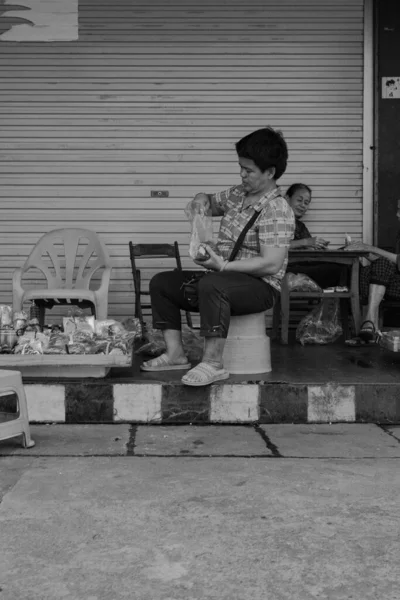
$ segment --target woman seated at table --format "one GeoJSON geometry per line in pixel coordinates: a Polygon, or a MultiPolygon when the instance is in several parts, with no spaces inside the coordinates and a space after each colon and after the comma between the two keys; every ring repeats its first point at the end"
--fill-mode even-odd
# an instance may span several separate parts
{"type": "MultiPolygon", "coordinates": [[[[400,231],[396,237],[395,253],[389,252],[374,246],[360,242],[353,242],[346,247],[346,250],[363,250],[370,253],[368,259],[372,262],[368,266],[360,268],[360,297],[362,304],[366,304],[367,308],[364,321],[361,326],[359,337],[363,342],[376,343],[379,338],[379,308],[383,299],[400,300],[400,231]]],[[[399,199],[396,217],[400,222],[400,201],[399,199]]]]}
{"type": "MultiPolygon", "coordinates": [[[[295,215],[295,231],[294,238],[290,244],[290,250],[325,250],[330,242],[318,236],[313,237],[302,220],[307,212],[311,202],[312,194],[311,188],[305,184],[301,183],[294,183],[287,190],[285,196],[295,215]]],[[[340,284],[340,277],[343,270],[343,266],[332,263],[311,262],[307,263],[290,263],[286,271],[294,274],[302,273],[307,275],[322,288],[334,287],[340,284]]]]}
{"type": "Polygon", "coordinates": [[[216,250],[205,244],[209,259],[195,262],[209,270],[200,280],[198,286],[198,301],[201,327],[200,332],[205,338],[203,361],[192,370],[184,351],[181,334],[181,311],[193,310],[184,295],[182,285],[193,276],[193,272],[181,271],[162,272],[154,276],[150,283],[150,289],[154,328],[162,329],[167,351],[159,357],[142,364],[141,369],[146,371],[191,370],[181,378],[185,385],[202,386],[227,378],[229,374],[223,367],[222,358],[229,327],[231,315],[244,315],[266,311],[272,307],[280,291],[280,285],[287,266],[289,244],[294,232],[294,216],[276,183],[286,169],[288,154],[286,143],[281,133],[267,127],[256,131],[238,141],[236,147],[242,184],[214,194],[197,193],[192,202],[192,210],[216,216],[222,216],[216,250]],[[227,261],[241,233],[256,211],[261,212],[246,235],[239,252],[232,262],[227,261]]]}

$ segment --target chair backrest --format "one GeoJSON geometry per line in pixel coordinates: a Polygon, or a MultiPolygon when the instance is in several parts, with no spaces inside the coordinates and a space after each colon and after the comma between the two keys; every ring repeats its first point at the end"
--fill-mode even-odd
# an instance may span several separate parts
{"type": "MultiPolygon", "coordinates": [[[[178,241],[176,241],[172,244],[134,244],[129,241],[129,248],[135,295],[135,315],[142,323],[143,327],[145,327],[143,316],[143,308],[147,309],[151,306],[149,302],[143,304],[141,300],[141,296],[149,296],[148,290],[143,290],[141,283],[141,272],[136,263],[137,258],[155,259],[160,258],[175,258],[177,270],[182,270],[178,241]]],[[[186,317],[189,327],[193,327],[190,313],[186,313],[186,317]]]]}
{"type": "MultiPolygon", "coordinates": [[[[140,278],[140,270],[136,263],[136,258],[148,258],[152,259],[163,258],[171,258],[175,259],[177,268],[181,271],[181,262],[178,242],[175,241],[173,244],[134,244],[130,241],[129,244],[130,255],[132,270],[134,279],[138,277],[140,278]]],[[[140,293],[143,294],[148,294],[147,293],[140,288],[140,293]]]]}
{"type": "Polygon", "coordinates": [[[47,279],[49,289],[89,289],[90,281],[95,272],[99,269],[110,265],[109,255],[106,247],[94,231],[76,228],[66,228],[52,231],[42,236],[27,259],[23,267],[23,273],[32,268],[38,268],[47,279]]]}

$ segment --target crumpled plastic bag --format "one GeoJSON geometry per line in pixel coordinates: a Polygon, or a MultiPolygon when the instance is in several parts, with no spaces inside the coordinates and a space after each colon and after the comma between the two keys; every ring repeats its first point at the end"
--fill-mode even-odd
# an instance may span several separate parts
{"type": "Polygon", "coordinates": [[[301,320],[296,330],[296,338],[302,345],[309,344],[317,344],[322,345],[334,342],[341,336],[343,332],[340,320],[339,300],[336,298],[324,299],[301,320]]]}
{"type": "Polygon", "coordinates": [[[287,282],[289,291],[294,291],[317,292],[322,292],[322,289],[315,281],[305,274],[301,273],[287,273],[287,282]]]}
{"type": "MultiPolygon", "coordinates": [[[[204,342],[203,338],[199,336],[199,331],[190,329],[188,326],[183,325],[182,330],[182,337],[183,345],[189,361],[196,361],[201,360],[203,354],[204,342]]],[[[147,341],[135,351],[135,354],[142,355],[152,358],[159,356],[165,352],[166,348],[163,335],[161,330],[153,329],[149,329],[146,333],[147,341]]]]}
{"type": "Polygon", "coordinates": [[[189,247],[189,256],[193,259],[199,258],[204,258],[199,251],[200,246],[205,243],[213,246],[213,226],[212,215],[204,212],[192,211],[192,203],[190,200],[185,209],[185,214],[191,225],[191,235],[189,247]]]}

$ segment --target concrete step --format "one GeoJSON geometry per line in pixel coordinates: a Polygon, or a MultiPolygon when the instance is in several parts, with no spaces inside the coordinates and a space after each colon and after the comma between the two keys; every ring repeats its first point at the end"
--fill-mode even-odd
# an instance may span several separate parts
{"type": "MultiPolygon", "coordinates": [[[[138,359],[130,369],[113,369],[108,377],[101,379],[67,379],[62,377],[51,379],[24,379],[31,423],[122,423],[183,424],[320,423],[349,422],[395,423],[400,421],[400,354],[381,351],[380,347],[352,348],[339,344],[324,346],[282,346],[278,344],[272,346],[272,372],[247,376],[235,375],[219,384],[198,388],[191,388],[180,383],[182,372],[142,373],[138,359]]],[[[0,411],[13,410],[13,403],[0,397],[0,411]]]]}

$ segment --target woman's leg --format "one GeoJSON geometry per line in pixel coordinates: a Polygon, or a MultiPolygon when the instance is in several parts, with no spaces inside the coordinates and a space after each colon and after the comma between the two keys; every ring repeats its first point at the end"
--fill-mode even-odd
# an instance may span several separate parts
{"type": "Polygon", "coordinates": [[[153,322],[153,328],[162,330],[164,339],[166,346],[166,352],[160,357],[144,362],[142,367],[145,370],[153,369],[168,370],[168,366],[178,366],[180,365],[189,366],[182,342],[181,327],[181,310],[188,311],[194,311],[188,304],[183,295],[182,284],[190,279],[193,275],[193,271],[173,271],[159,273],[152,278],[149,289],[151,298],[153,322]]]}
{"type": "MultiPolygon", "coordinates": [[[[379,258],[368,267],[367,266],[369,279],[368,288],[368,297],[367,308],[365,316],[365,320],[361,328],[360,337],[374,335],[375,330],[379,329],[379,308],[388,288],[392,285],[394,280],[398,277],[396,267],[397,266],[384,258],[379,258]]],[[[360,278],[360,286],[365,286],[365,271],[360,278]]]]}
{"type": "MultiPolygon", "coordinates": [[[[263,280],[246,274],[224,272],[207,274],[199,283],[199,306],[201,321],[201,333],[205,338],[205,346],[202,365],[206,364],[217,372],[223,369],[222,357],[230,322],[230,316],[244,315],[253,313],[262,312],[271,308],[278,293],[263,280]]],[[[184,377],[184,383],[195,384],[204,378],[204,374],[196,367],[184,377]]]]}

